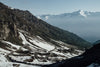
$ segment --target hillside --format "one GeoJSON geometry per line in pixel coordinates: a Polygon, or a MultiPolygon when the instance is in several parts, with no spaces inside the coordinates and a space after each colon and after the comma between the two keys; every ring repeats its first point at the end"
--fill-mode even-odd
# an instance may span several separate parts
{"type": "MultiPolygon", "coordinates": [[[[85,47],[89,45],[90,43],[84,40],[78,36],[72,33],[61,29],[53,26],[39,19],[38,19],[34,16],[28,11],[24,11],[16,9],[12,10],[8,8],[2,8],[5,7],[5,4],[4,6],[0,8],[3,10],[0,11],[1,17],[0,19],[3,24],[5,21],[5,25],[7,22],[9,26],[9,22],[10,24],[14,24],[16,28],[17,27],[18,29],[25,30],[27,32],[28,32],[32,35],[36,35],[40,36],[46,40],[50,41],[50,39],[54,39],[60,41],[62,41],[69,44],[75,45],[81,47],[85,47]]],[[[13,31],[15,31],[14,29],[13,31]]]]}
{"type": "Polygon", "coordinates": [[[28,66],[30,67],[37,66],[41,66],[46,64],[50,64],[67,59],[81,54],[85,51],[83,51],[79,49],[89,48],[91,46],[90,43],[84,40],[78,36],[72,33],[61,29],[51,25],[42,20],[39,19],[33,15],[28,11],[25,11],[17,9],[12,9],[9,7],[1,3],[0,4],[0,64],[1,62],[0,66],[3,67],[19,66],[22,67],[28,66]]]}
{"type": "Polygon", "coordinates": [[[46,65],[42,67],[100,67],[100,42],[99,42],[95,44],[93,44],[95,45],[91,48],[85,51],[82,55],[76,57],[70,58],[72,59],[67,59],[61,62],[55,63],[50,65],[46,65]]]}

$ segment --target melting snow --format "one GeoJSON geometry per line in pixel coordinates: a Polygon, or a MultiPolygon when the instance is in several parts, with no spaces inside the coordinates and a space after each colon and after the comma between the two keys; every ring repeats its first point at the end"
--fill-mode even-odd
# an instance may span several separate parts
{"type": "Polygon", "coordinates": [[[53,63],[49,61],[45,62],[41,62],[36,59],[32,62],[35,64],[44,64],[42,65],[47,64],[51,64],[53,63]]]}
{"type": "Polygon", "coordinates": [[[9,53],[10,53],[10,51],[2,49],[3,48],[0,48],[0,52],[9,53]]]}
{"type": "Polygon", "coordinates": [[[29,45],[29,46],[33,51],[36,47],[38,50],[38,47],[37,47],[26,40],[25,36],[20,32],[19,32],[21,39],[22,37],[23,42],[21,42],[25,45],[29,45]]]}
{"type": "MultiPolygon", "coordinates": [[[[42,48],[43,48],[43,50],[46,49],[46,50],[51,52],[51,55],[54,53],[57,54],[58,56],[57,56],[56,57],[54,56],[53,57],[51,56],[49,57],[50,59],[56,59],[56,58],[60,60],[61,59],[62,60],[62,59],[66,59],[66,56],[67,58],[71,58],[71,57],[78,56],[75,54],[74,53],[70,53],[70,52],[64,53],[64,52],[59,52],[59,51],[57,51],[58,50],[58,47],[55,47],[54,45],[52,45],[52,43],[47,42],[41,38],[40,36],[36,36],[37,37],[32,38],[28,36],[24,36],[24,34],[23,33],[19,32],[20,37],[22,38],[22,42],[24,45],[26,45],[32,49],[36,49],[37,50],[37,49],[40,49],[40,52],[38,51],[40,53],[41,52],[41,54],[42,54],[42,48]],[[27,39],[26,37],[28,37],[27,39]],[[30,39],[28,40],[28,38],[30,39]],[[28,44],[28,45],[27,44],[28,44]]],[[[20,64],[20,63],[12,63],[12,62],[10,62],[7,60],[6,56],[8,52],[8,54],[10,53],[10,51],[8,51],[1,48],[0,48],[0,67],[12,67],[13,66],[13,64],[18,64],[19,65],[19,67],[37,67],[37,66],[31,66],[31,65],[20,64]]],[[[9,55],[12,59],[18,60],[18,61],[23,61],[27,59],[31,59],[32,54],[31,56],[20,56],[18,53],[14,52],[13,54],[19,55],[19,56],[13,56],[13,55],[9,55]]],[[[46,60],[46,62],[41,61],[42,59],[36,58],[35,56],[34,60],[31,62],[29,62],[34,64],[52,64],[53,63],[53,60],[50,61],[50,60],[46,60]]],[[[22,50],[28,50],[21,46],[18,45],[16,45],[12,43],[7,41],[2,41],[3,43],[9,44],[11,47],[15,47],[16,49],[20,49],[20,46],[22,50]]],[[[42,55],[38,55],[36,54],[36,56],[40,57],[41,58],[42,57],[42,58],[48,57],[48,55],[46,55],[46,53],[42,55]]],[[[62,47],[59,47],[59,49],[67,49],[68,50],[68,49],[71,49],[69,47],[66,47],[64,45],[62,45],[62,47]]],[[[62,42],[61,41],[56,42],[60,44],[65,44],[62,42]]],[[[75,51],[82,52],[78,50],[75,51]]],[[[8,47],[10,49],[10,48],[8,47]]],[[[35,52],[35,51],[34,51],[35,52]]],[[[33,55],[34,56],[34,55],[33,55]]]]}
{"type": "Polygon", "coordinates": [[[22,61],[22,62],[27,59],[31,59],[31,56],[19,56],[21,57],[15,56],[11,56],[9,55],[12,59],[20,61],[22,61]]]}
{"type": "Polygon", "coordinates": [[[39,66],[34,66],[36,65],[32,66],[34,65],[29,65],[18,63],[6,62],[2,62],[4,63],[0,62],[0,67],[17,67],[17,66],[20,67],[41,67],[39,66]],[[16,66],[12,66],[15,64],[16,66]]]}
{"type": "Polygon", "coordinates": [[[1,41],[4,43],[11,45],[11,46],[16,48],[19,49],[21,47],[19,46],[7,41],[1,41]]]}
{"type": "Polygon", "coordinates": [[[26,39],[24,35],[20,32],[19,32],[21,39],[22,37],[23,43],[24,44],[29,44],[29,43],[26,39]]]}
{"type": "Polygon", "coordinates": [[[49,51],[54,49],[55,47],[45,42],[41,42],[35,39],[33,40],[28,40],[31,42],[36,45],[49,51]]]}

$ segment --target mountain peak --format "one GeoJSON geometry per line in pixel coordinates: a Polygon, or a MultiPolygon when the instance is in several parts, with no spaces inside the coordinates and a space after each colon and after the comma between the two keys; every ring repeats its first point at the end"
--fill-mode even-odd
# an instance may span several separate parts
{"type": "Polygon", "coordinates": [[[75,13],[84,17],[87,17],[87,12],[83,10],[79,10],[72,13],[75,13]]]}
{"type": "Polygon", "coordinates": [[[80,16],[81,15],[85,17],[87,17],[87,16],[83,10],[80,10],[79,14],[80,12],[80,16]]]}

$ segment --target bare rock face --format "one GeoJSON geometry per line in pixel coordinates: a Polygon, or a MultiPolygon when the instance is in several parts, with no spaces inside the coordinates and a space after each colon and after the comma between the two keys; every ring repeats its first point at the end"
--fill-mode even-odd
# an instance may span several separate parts
{"type": "Polygon", "coordinates": [[[3,25],[3,33],[2,31],[3,35],[3,39],[5,39],[9,36],[10,28],[9,30],[8,25],[3,25]]]}
{"type": "Polygon", "coordinates": [[[9,36],[8,35],[10,31],[10,29],[9,29],[7,24],[0,23],[0,39],[7,39],[5,38],[9,36]]]}
{"type": "Polygon", "coordinates": [[[17,28],[15,24],[14,23],[4,22],[0,22],[0,39],[2,39],[6,40],[9,36],[16,37],[18,36],[17,28]]]}

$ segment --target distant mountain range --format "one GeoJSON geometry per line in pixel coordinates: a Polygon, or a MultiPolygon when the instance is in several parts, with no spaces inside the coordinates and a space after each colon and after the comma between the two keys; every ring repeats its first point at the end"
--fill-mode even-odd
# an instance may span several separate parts
{"type": "Polygon", "coordinates": [[[58,15],[43,15],[37,16],[38,18],[43,20],[51,24],[52,25],[59,27],[65,30],[67,30],[73,32],[83,38],[88,41],[93,42],[100,39],[100,30],[99,32],[100,26],[100,12],[91,12],[80,10],[78,11],[77,11],[70,13],[65,13],[58,15]]]}

